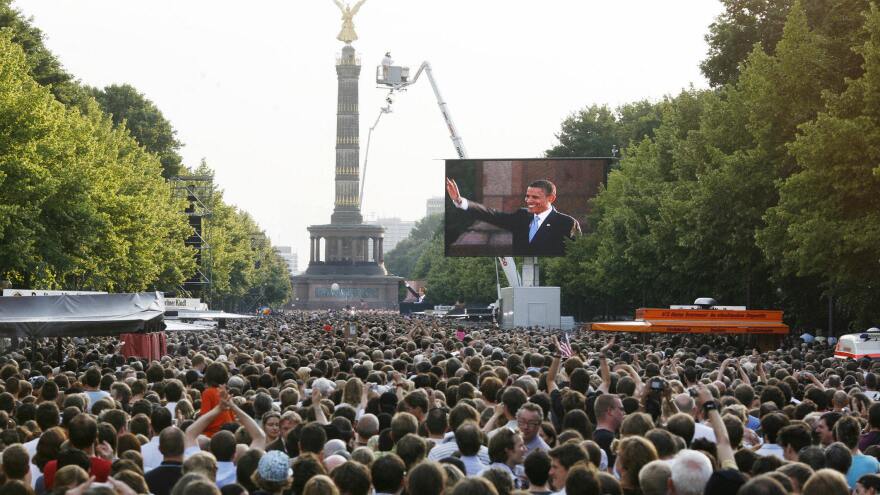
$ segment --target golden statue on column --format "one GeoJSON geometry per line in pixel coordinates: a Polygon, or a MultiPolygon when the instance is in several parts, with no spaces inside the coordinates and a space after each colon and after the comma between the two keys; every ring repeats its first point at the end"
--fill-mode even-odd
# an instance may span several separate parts
{"type": "Polygon", "coordinates": [[[353,18],[366,0],[360,0],[352,7],[337,0],[334,1],[341,11],[343,24],[340,32],[337,37],[337,39],[347,44],[358,39],[354,27],[353,18]]]}

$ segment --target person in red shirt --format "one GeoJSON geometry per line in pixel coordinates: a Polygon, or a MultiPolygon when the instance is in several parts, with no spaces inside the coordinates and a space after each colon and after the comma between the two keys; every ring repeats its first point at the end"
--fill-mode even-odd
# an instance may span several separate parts
{"type": "MultiPolygon", "coordinates": [[[[82,451],[89,457],[90,465],[90,474],[99,482],[106,482],[111,470],[112,447],[105,442],[99,445],[97,443],[98,438],[97,423],[94,418],[87,414],[79,414],[70,421],[69,428],[69,439],[72,447],[82,451]]],[[[57,470],[57,460],[51,460],[44,467],[43,472],[46,489],[51,489],[54,484],[54,477],[57,470]]]]}
{"type": "MultiPolygon", "coordinates": [[[[220,363],[213,363],[206,368],[204,376],[207,387],[201,394],[201,402],[200,415],[203,415],[212,410],[223,398],[226,394],[226,384],[229,378],[228,372],[225,366],[220,363]]],[[[205,430],[204,434],[211,438],[224,424],[235,421],[233,413],[228,410],[223,410],[205,430]]]]}

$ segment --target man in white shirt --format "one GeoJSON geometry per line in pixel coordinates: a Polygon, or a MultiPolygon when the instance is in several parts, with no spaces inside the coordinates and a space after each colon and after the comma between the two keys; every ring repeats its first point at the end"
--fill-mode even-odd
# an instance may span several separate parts
{"type": "Polygon", "coordinates": [[[84,393],[88,397],[89,403],[88,408],[88,412],[91,412],[94,404],[99,400],[111,397],[109,393],[99,389],[102,376],[100,371],[97,367],[92,367],[87,370],[83,378],[83,382],[85,389],[84,393]]]}
{"type": "Polygon", "coordinates": [[[163,407],[155,407],[150,418],[151,430],[152,436],[149,442],[141,447],[141,452],[143,459],[144,472],[154,469],[162,463],[164,457],[159,448],[159,435],[161,431],[173,425],[173,419],[169,410],[163,407]]]}
{"type": "Polygon", "coordinates": [[[178,380],[168,380],[165,385],[164,392],[166,402],[165,407],[170,411],[172,418],[176,418],[176,405],[182,398],[184,391],[183,384],[178,380]]]}
{"type": "Polygon", "coordinates": [[[460,459],[465,466],[466,470],[466,476],[478,476],[488,465],[479,458],[478,454],[481,444],[481,433],[479,427],[474,422],[467,422],[455,430],[455,438],[460,455],[460,459]]]}
{"type": "Polygon", "coordinates": [[[386,52],[382,60],[381,64],[383,71],[383,79],[387,79],[389,74],[390,68],[394,63],[391,57],[390,52],[386,52]]]}
{"type": "Polygon", "coordinates": [[[537,449],[548,451],[551,449],[540,435],[543,413],[541,407],[533,403],[527,402],[517,411],[516,418],[516,424],[522,436],[528,454],[537,449]]]}
{"type": "Polygon", "coordinates": [[[788,418],[784,415],[777,412],[764,415],[761,419],[761,426],[764,438],[764,444],[755,453],[760,456],[772,455],[777,457],[782,460],[785,460],[785,455],[783,447],[777,444],[777,436],[782,429],[789,424],[788,418]]]}
{"type": "Polygon", "coordinates": [[[211,437],[210,444],[210,452],[214,455],[217,461],[216,485],[221,488],[236,481],[236,468],[233,461],[236,449],[236,444],[234,435],[230,432],[225,430],[220,430],[211,437]]]}
{"type": "Polygon", "coordinates": [[[679,411],[693,417],[695,424],[694,435],[691,441],[698,439],[705,439],[715,443],[716,439],[713,429],[711,427],[701,423],[702,415],[694,399],[687,393],[683,393],[678,395],[674,398],[674,402],[679,411]]]}
{"type": "MultiPolygon", "coordinates": [[[[428,453],[428,459],[434,461],[439,461],[454,454],[460,450],[455,437],[454,430],[466,422],[471,422],[479,425],[479,413],[472,407],[466,404],[457,404],[449,413],[449,426],[452,431],[448,432],[428,453]]],[[[482,463],[488,465],[490,461],[487,447],[481,445],[478,451],[477,455],[482,463]]]]}

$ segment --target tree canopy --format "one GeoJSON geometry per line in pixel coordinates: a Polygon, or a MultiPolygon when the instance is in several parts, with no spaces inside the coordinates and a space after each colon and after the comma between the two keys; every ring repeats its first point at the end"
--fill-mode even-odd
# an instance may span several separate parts
{"type": "MultiPolygon", "coordinates": [[[[184,204],[176,199],[166,178],[188,172],[179,153],[181,145],[172,126],[155,104],[129,84],[111,85],[103,89],[88,88],[77,81],[43,43],[43,34],[7,0],[0,0],[0,196],[0,277],[19,287],[121,291],[159,290],[179,294],[183,283],[196,271],[195,252],[183,242],[193,232],[184,213],[184,204]]],[[[222,194],[216,194],[207,228],[214,240],[210,256],[215,262],[212,292],[196,295],[215,300],[226,309],[249,310],[259,304],[282,304],[292,294],[287,268],[250,215],[222,201],[222,194]]],[[[195,169],[199,173],[213,174],[204,163],[195,169]]]]}

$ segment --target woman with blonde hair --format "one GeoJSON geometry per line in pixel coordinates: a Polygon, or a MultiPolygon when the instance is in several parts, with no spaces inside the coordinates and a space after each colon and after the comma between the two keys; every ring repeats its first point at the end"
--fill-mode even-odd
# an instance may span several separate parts
{"type": "Polygon", "coordinates": [[[145,494],[150,492],[144,477],[140,474],[131,470],[122,470],[112,478],[123,483],[131,488],[138,494],[145,494]]]}
{"type": "Polygon", "coordinates": [[[175,416],[177,421],[177,425],[181,424],[185,421],[193,418],[195,413],[194,408],[191,402],[185,399],[183,399],[177,402],[175,410],[175,416]]]}
{"type": "Polygon", "coordinates": [[[82,468],[76,465],[67,465],[58,470],[55,475],[52,493],[64,494],[68,490],[77,486],[89,480],[89,474],[82,468]]]}
{"type": "Polygon", "coordinates": [[[363,394],[364,385],[358,377],[351,377],[345,384],[342,395],[342,403],[350,405],[356,409],[360,406],[363,394]]]}
{"type": "Polygon", "coordinates": [[[311,478],[306,484],[303,490],[303,495],[339,495],[339,491],[331,478],[325,475],[318,475],[311,478]]]}

